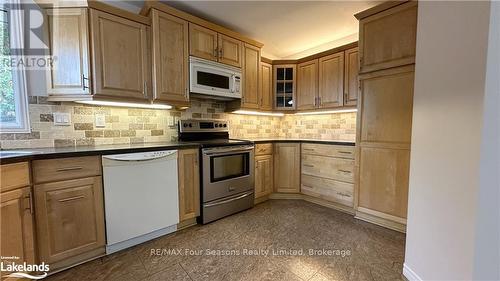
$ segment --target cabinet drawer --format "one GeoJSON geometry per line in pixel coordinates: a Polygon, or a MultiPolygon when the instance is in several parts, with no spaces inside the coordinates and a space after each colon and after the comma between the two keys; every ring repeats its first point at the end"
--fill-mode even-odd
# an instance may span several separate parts
{"type": "Polygon", "coordinates": [[[261,144],[256,144],[255,147],[255,155],[269,155],[273,153],[273,147],[272,143],[265,143],[261,144]]]}
{"type": "Polygon", "coordinates": [[[301,192],[307,195],[342,204],[351,207],[353,206],[353,195],[354,185],[350,183],[347,183],[324,178],[322,178],[306,175],[302,175],[301,184],[301,192]]]}
{"type": "Polygon", "coordinates": [[[30,184],[30,179],[29,166],[28,162],[23,162],[19,163],[0,165],[0,192],[11,190],[27,186],[30,184]]]}
{"type": "Polygon", "coordinates": [[[354,160],[327,157],[312,155],[302,155],[302,174],[320,177],[352,183],[354,182],[354,176],[353,178],[354,168],[354,160]]]}
{"type": "Polygon", "coordinates": [[[91,176],[101,175],[101,160],[99,156],[86,156],[84,157],[78,157],[33,161],[33,172],[34,182],[37,183],[79,178],[91,176]]]}
{"type": "Polygon", "coordinates": [[[349,159],[354,159],[355,147],[353,146],[346,146],[332,145],[320,144],[302,143],[302,154],[315,155],[344,158],[349,159]]]}

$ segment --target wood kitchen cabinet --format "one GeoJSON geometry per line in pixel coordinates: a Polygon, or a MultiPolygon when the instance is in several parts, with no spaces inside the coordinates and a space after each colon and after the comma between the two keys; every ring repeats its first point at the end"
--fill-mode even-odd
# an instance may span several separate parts
{"type": "Polygon", "coordinates": [[[148,38],[148,26],[142,22],[140,22],[97,10],[91,8],[90,13],[91,47],[93,62],[93,93],[95,97],[115,98],[115,99],[144,101],[149,99],[151,94],[150,79],[150,60],[148,38]]]}
{"type": "Polygon", "coordinates": [[[186,220],[195,218],[200,215],[200,180],[199,176],[200,172],[199,163],[199,154],[198,149],[186,149],[184,150],[178,150],[178,165],[179,187],[179,217],[181,222],[186,220]]]}
{"type": "Polygon", "coordinates": [[[188,66],[189,52],[188,23],[187,21],[154,9],[151,11],[152,23],[153,66],[153,100],[185,105],[189,100],[189,92],[188,88],[189,78],[189,64],[188,66]]]}
{"type": "Polygon", "coordinates": [[[273,65],[273,71],[274,105],[274,109],[279,110],[295,110],[296,106],[296,98],[297,64],[287,64],[283,65],[279,65],[273,65]]]}
{"type": "Polygon", "coordinates": [[[189,23],[189,33],[190,55],[209,60],[216,61],[229,65],[237,67],[242,67],[242,59],[243,43],[241,41],[215,31],[193,23],[189,23]]]}
{"type": "Polygon", "coordinates": [[[34,189],[36,213],[39,259],[50,264],[52,270],[69,266],[89,259],[104,254],[105,238],[104,211],[101,163],[99,155],[82,157],[65,158],[33,161],[34,189]]]}
{"type": "MultiPolygon", "coordinates": [[[[34,214],[30,182],[29,164],[26,161],[21,163],[0,165],[0,213],[1,217],[0,240],[0,255],[4,257],[16,256],[20,259],[13,261],[17,264],[27,263],[32,264],[36,262],[35,249],[34,232],[33,228],[34,220],[34,214]]],[[[9,274],[6,272],[0,272],[0,277],[3,281],[3,276],[9,274]]]]}
{"type": "Polygon", "coordinates": [[[242,90],[241,108],[258,109],[259,107],[259,83],[260,55],[260,48],[248,44],[244,44],[244,59],[242,73],[243,78],[242,81],[243,85],[242,90]]]}
{"type": "Polygon", "coordinates": [[[274,147],[274,191],[280,193],[300,193],[300,143],[276,143],[274,147]]]}
{"type": "Polygon", "coordinates": [[[273,180],[274,178],[274,172],[273,149],[273,143],[260,143],[255,145],[255,199],[261,198],[268,195],[272,193],[274,184],[273,180]]]}
{"type": "Polygon", "coordinates": [[[317,107],[322,108],[335,108],[344,106],[343,96],[344,98],[344,52],[341,52],[323,57],[319,59],[319,86],[317,107]]]}
{"type": "Polygon", "coordinates": [[[317,59],[302,63],[297,65],[297,101],[296,106],[297,110],[307,110],[316,108],[318,105],[318,60],[317,59]]]}
{"type": "Polygon", "coordinates": [[[49,96],[49,100],[64,100],[87,99],[91,98],[90,60],[88,22],[88,9],[84,8],[60,8],[58,9],[46,9],[47,24],[46,25],[49,42],[50,55],[56,58],[53,62],[53,66],[47,69],[47,91],[49,96]]]}
{"type": "Polygon", "coordinates": [[[264,110],[273,110],[273,82],[272,75],[273,71],[272,69],[272,65],[261,61],[260,67],[259,80],[259,109],[264,110]]]}
{"type": "Polygon", "coordinates": [[[359,13],[355,15],[359,20],[359,43],[360,73],[362,73],[410,64],[414,64],[415,60],[416,42],[417,10],[417,1],[409,1],[402,4],[394,1],[393,7],[374,14],[370,14],[370,10],[359,13]]]}
{"type": "Polygon", "coordinates": [[[358,48],[349,49],[345,51],[344,62],[345,69],[344,72],[344,106],[357,106],[357,100],[359,88],[358,67],[359,67],[358,48]]]}

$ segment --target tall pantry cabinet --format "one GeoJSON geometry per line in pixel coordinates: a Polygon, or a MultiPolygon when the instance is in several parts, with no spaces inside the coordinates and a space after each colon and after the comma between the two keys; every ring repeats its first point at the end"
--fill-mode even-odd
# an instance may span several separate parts
{"type": "Polygon", "coordinates": [[[356,191],[355,206],[357,218],[404,232],[406,228],[409,169],[412,117],[415,50],[416,40],[417,2],[395,2],[385,3],[355,15],[359,20],[360,33],[359,48],[359,60],[360,66],[357,126],[357,145],[356,162],[357,176],[355,184],[356,191]]]}

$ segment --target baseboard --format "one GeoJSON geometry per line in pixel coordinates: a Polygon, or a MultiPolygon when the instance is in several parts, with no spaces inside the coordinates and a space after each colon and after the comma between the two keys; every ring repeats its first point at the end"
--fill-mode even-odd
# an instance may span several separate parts
{"type": "Polygon", "coordinates": [[[197,218],[195,217],[193,218],[187,219],[178,223],[177,226],[177,231],[193,226],[197,224],[197,218]]]}
{"type": "Polygon", "coordinates": [[[291,193],[273,193],[269,195],[269,199],[282,200],[302,200],[333,209],[352,215],[354,215],[354,209],[350,207],[339,204],[322,199],[303,194],[291,193]]]}
{"type": "Polygon", "coordinates": [[[423,279],[418,276],[415,272],[404,263],[403,266],[403,276],[409,281],[422,281],[423,279]]]}
{"type": "Polygon", "coordinates": [[[376,211],[368,209],[362,207],[358,207],[355,214],[355,218],[371,223],[391,229],[399,232],[406,233],[406,221],[405,219],[389,215],[376,211]]]}
{"type": "Polygon", "coordinates": [[[266,196],[262,196],[254,199],[254,204],[256,205],[264,202],[268,200],[269,200],[269,195],[264,195],[266,196]]]}

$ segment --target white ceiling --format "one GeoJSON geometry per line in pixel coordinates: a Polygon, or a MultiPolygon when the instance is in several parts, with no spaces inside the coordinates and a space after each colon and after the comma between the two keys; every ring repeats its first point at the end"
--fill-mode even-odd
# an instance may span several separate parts
{"type": "Polygon", "coordinates": [[[207,0],[203,1],[163,1],[174,7],[234,30],[265,44],[262,51],[263,56],[273,59],[292,59],[302,57],[358,40],[358,22],[353,15],[358,12],[374,6],[381,1],[370,1],[366,0],[360,1],[214,1],[207,0]]]}

